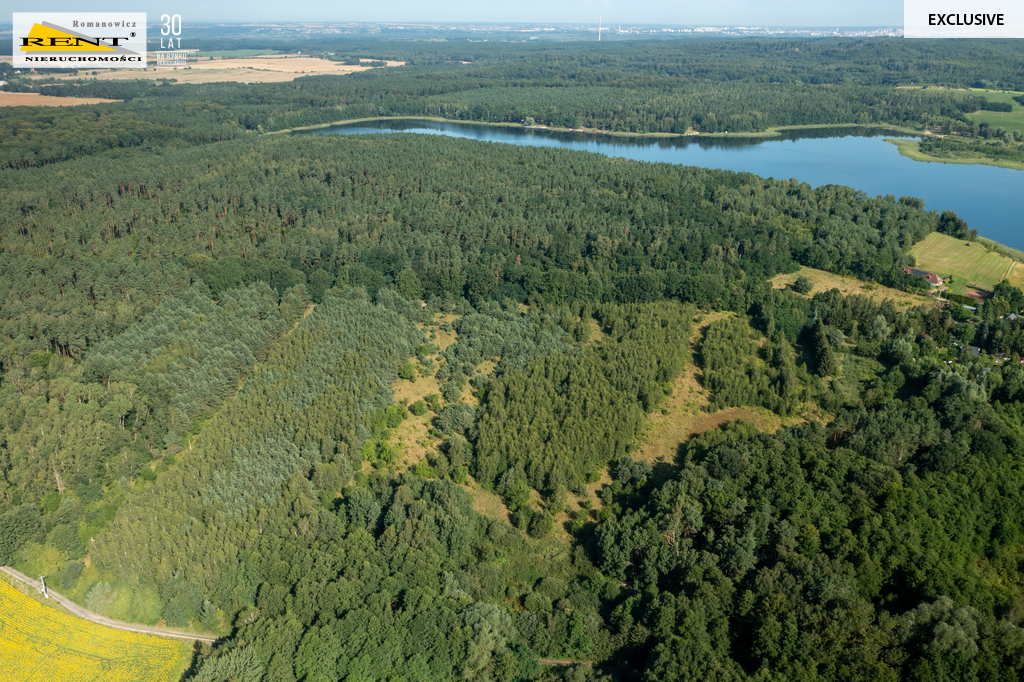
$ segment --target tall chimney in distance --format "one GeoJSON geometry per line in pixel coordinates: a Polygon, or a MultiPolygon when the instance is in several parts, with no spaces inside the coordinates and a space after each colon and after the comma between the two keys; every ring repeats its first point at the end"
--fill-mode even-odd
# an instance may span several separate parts
{"type": "Polygon", "coordinates": [[[601,40],[601,33],[602,29],[601,28],[602,14],[599,14],[599,20],[598,39],[599,43],[601,40]]]}

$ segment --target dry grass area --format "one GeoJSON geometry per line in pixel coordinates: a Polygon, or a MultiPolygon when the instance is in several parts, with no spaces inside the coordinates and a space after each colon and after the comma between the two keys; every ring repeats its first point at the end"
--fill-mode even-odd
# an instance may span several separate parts
{"type": "Polygon", "coordinates": [[[703,371],[694,360],[697,345],[706,328],[713,322],[728,317],[732,313],[716,312],[702,315],[696,323],[691,336],[687,366],[680,374],[673,387],[673,393],[665,401],[660,412],[656,412],[649,417],[647,429],[638,448],[633,453],[633,459],[650,462],[654,468],[655,482],[666,480],[675,468],[679,447],[696,435],[710,429],[718,428],[728,422],[741,418],[752,421],[761,431],[773,432],[785,426],[800,423],[815,416],[809,414],[784,419],[764,408],[744,407],[733,407],[710,413],[706,411],[709,404],[708,394],[703,385],[703,371]]]}
{"type": "MultiPolygon", "coordinates": [[[[403,470],[413,467],[436,451],[441,441],[430,436],[431,422],[435,414],[429,411],[423,415],[417,416],[409,413],[408,417],[394,432],[390,442],[402,451],[396,463],[397,467],[403,470]]],[[[440,385],[432,373],[427,377],[419,376],[414,382],[399,378],[393,383],[392,388],[395,401],[411,404],[431,394],[440,394],[440,385]]],[[[436,338],[431,341],[443,350],[457,341],[458,335],[454,332],[444,332],[437,328],[442,323],[455,321],[460,316],[437,314],[433,326],[420,325],[420,329],[429,336],[432,329],[436,334],[436,338]]],[[[472,392],[471,388],[467,382],[462,391],[462,401],[474,407],[479,407],[479,400],[472,392]]],[[[490,375],[496,368],[496,362],[486,361],[479,365],[476,373],[490,375]]],[[[444,361],[439,354],[431,356],[435,361],[435,371],[444,361]]],[[[410,358],[408,362],[416,364],[416,358],[410,358]]]]}
{"type": "Polygon", "coordinates": [[[494,492],[486,490],[469,475],[464,485],[472,498],[475,511],[491,518],[511,523],[511,514],[499,495],[494,492]]]}
{"type": "MultiPolygon", "coordinates": [[[[98,69],[95,76],[87,69],[80,70],[80,75],[36,73],[36,78],[76,79],[84,75],[99,80],[175,79],[180,83],[238,82],[247,83],[284,82],[308,75],[342,75],[381,67],[346,65],[321,58],[289,55],[265,55],[241,58],[189,60],[187,67],[150,67],[144,70],[134,69],[98,69]]],[[[400,66],[405,63],[388,61],[388,66],[400,66]]]]}
{"type": "Polygon", "coordinates": [[[891,298],[898,307],[907,307],[927,304],[932,300],[927,297],[909,293],[880,285],[873,284],[856,279],[802,266],[799,271],[795,273],[777,275],[770,280],[774,288],[779,289],[787,288],[794,283],[799,276],[804,276],[811,280],[814,287],[809,296],[835,288],[845,295],[857,294],[866,296],[878,302],[891,298]]]}
{"type": "MultiPolygon", "coordinates": [[[[394,432],[391,442],[399,447],[402,453],[397,462],[398,468],[407,469],[414,466],[437,448],[438,442],[430,437],[431,419],[436,415],[428,410],[424,415],[418,416],[409,413],[408,417],[394,432]]],[[[436,377],[418,377],[414,383],[403,379],[398,379],[393,386],[396,402],[407,400],[409,405],[432,393],[440,393],[436,377]]]]}
{"type": "Polygon", "coordinates": [[[42,95],[38,93],[17,93],[0,91],[0,107],[27,106],[71,106],[115,102],[121,101],[115,100],[96,98],[58,97],[42,95]]]}
{"type": "Polygon", "coordinates": [[[454,331],[450,332],[443,331],[439,328],[442,323],[456,321],[461,316],[449,314],[435,314],[435,325],[434,332],[437,336],[430,341],[437,345],[442,352],[457,340],[457,335],[454,331]]]}

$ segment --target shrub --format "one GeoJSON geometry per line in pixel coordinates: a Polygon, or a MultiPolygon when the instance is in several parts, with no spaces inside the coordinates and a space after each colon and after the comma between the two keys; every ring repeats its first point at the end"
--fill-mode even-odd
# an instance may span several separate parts
{"type": "Polygon", "coordinates": [[[85,605],[87,609],[104,616],[116,598],[117,593],[108,582],[97,582],[91,586],[86,596],[85,605]]]}
{"type": "Polygon", "coordinates": [[[71,561],[59,572],[61,588],[63,590],[70,590],[75,587],[84,569],[84,563],[80,561],[71,561]]]}

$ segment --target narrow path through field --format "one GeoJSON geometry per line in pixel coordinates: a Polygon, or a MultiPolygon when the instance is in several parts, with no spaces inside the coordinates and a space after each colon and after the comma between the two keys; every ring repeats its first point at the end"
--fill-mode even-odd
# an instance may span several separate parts
{"type": "MultiPolygon", "coordinates": [[[[218,637],[200,635],[184,632],[175,631],[135,624],[124,623],[106,618],[83,608],[70,600],[51,590],[47,589],[49,596],[73,614],[90,622],[131,632],[195,641],[214,642],[218,641],[218,637]]],[[[0,571],[24,583],[37,590],[41,590],[42,586],[39,581],[30,578],[10,567],[0,566],[0,571]]]]}

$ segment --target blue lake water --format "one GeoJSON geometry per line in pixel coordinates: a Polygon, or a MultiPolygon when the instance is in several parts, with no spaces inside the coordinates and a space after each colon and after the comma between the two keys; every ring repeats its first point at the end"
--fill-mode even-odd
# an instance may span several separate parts
{"type": "Polygon", "coordinates": [[[953,210],[981,235],[1024,251],[1024,171],[978,165],[923,163],[901,156],[895,146],[882,138],[902,136],[873,129],[823,129],[790,131],[778,138],[627,138],[462,124],[407,120],[374,122],[304,131],[298,134],[360,134],[394,132],[441,135],[492,142],[573,149],[641,161],[671,163],[746,172],[781,179],[796,178],[815,187],[830,184],[847,185],[871,195],[915,196],[924,200],[927,210],[953,210]]]}

